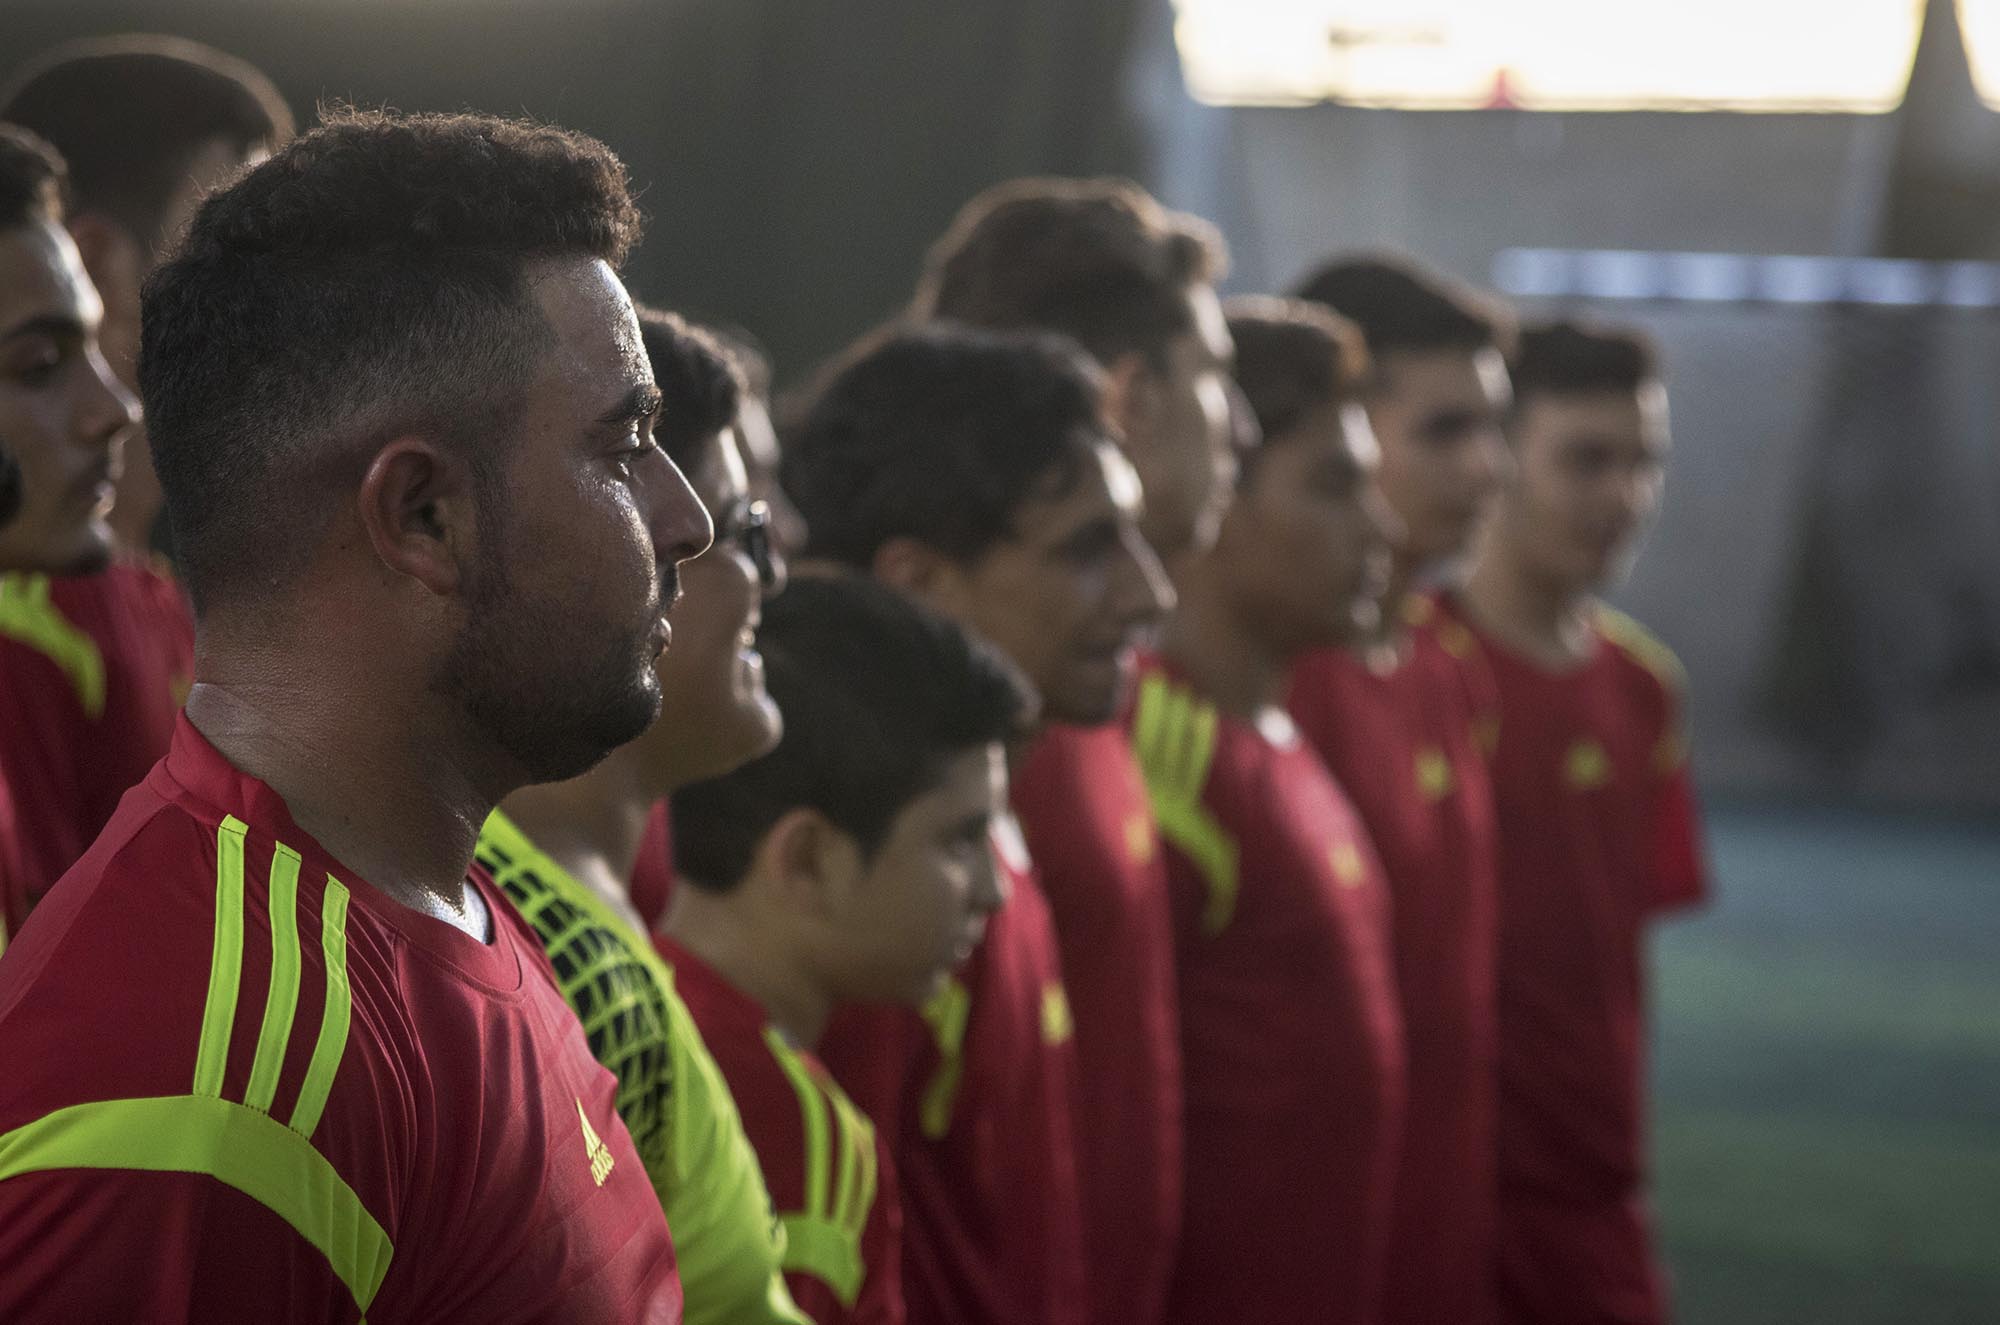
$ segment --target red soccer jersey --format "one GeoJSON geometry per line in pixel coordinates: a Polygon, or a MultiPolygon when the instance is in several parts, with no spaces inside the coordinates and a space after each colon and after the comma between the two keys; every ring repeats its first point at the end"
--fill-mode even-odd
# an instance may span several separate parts
{"type": "Polygon", "coordinates": [[[192,623],[178,587],[144,562],[120,561],[98,575],[60,578],[17,574],[0,577],[0,769],[14,787],[23,875],[8,906],[8,926],[17,930],[25,912],[90,846],[128,789],[140,782],[168,747],[192,673],[192,623]]]}
{"type": "MultiPolygon", "coordinates": [[[[1407,1049],[1408,1094],[1381,1316],[1389,1325],[1482,1325],[1494,1316],[1493,1260],[1497,1199],[1493,1152],[1496,1097],[1495,953],[1497,840],[1491,780],[1480,732],[1491,729],[1496,702],[1490,677],[1472,647],[1448,651],[1432,631],[1417,629],[1394,670],[1377,671],[1348,649],[1321,649],[1300,660],[1293,673],[1289,705],[1302,733],[1351,797],[1382,862],[1390,891],[1395,969],[1407,1049]]],[[[1416,598],[1408,614],[1419,627],[1436,611],[1429,599],[1416,598]]]]}
{"type": "Polygon", "coordinates": [[[1121,726],[1049,727],[1012,776],[1013,802],[1056,924],[1064,982],[1075,1017],[1078,1078],[1077,1133],[1093,1319],[1101,1325],[1145,1325],[1161,1320],[1181,1220],[1182,1086],[1171,908],[1157,829],[1136,761],[1121,726]]]}
{"type": "Polygon", "coordinates": [[[1497,680],[1501,717],[1493,769],[1500,833],[1500,1287],[1506,1319],[1539,1324],[1663,1320],[1665,1311],[1644,1205],[1644,929],[1659,910],[1700,900],[1706,886],[1680,720],[1680,673],[1670,654],[1623,617],[1604,611],[1589,661],[1557,673],[1523,658],[1471,627],[1460,606],[1447,599],[1438,633],[1458,629],[1475,640],[1497,680]]]}
{"type": "Polygon", "coordinates": [[[25,870],[19,852],[19,836],[11,791],[6,780],[4,768],[0,768],[0,954],[4,952],[13,931],[11,918],[25,910],[25,870]]]}
{"type": "Polygon", "coordinates": [[[1148,663],[1134,715],[1134,741],[1165,839],[1180,942],[1178,963],[1186,1086],[1186,1197],[1182,1244],[1167,1317],[1177,1322],[1375,1322],[1378,1316],[1403,1105],[1404,1057],[1389,945],[1388,897],[1373,850],[1344,794],[1281,712],[1256,725],[1222,714],[1163,668],[1148,663]]]}
{"type": "Polygon", "coordinates": [[[1073,1031],[1050,917],[1016,826],[1008,820],[996,844],[1010,892],[971,957],[921,1015],[897,1008],[850,1009],[836,1016],[820,1046],[820,1057],[890,1141],[904,1212],[903,1288],[909,1320],[918,1325],[1082,1325],[1088,1313],[1072,1114],[1075,1083],[1073,1031]]]}
{"type": "Polygon", "coordinates": [[[901,1325],[905,1318],[901,1287],[901,1217],[892,1164],[877,1130],[809,1050],[792,1045],[771,1022],[763,1007],[681,944],[662,936],[656,943],[676,974],[676,985],[727,1082],[759,1162],[785,1237],[784,1269],[794,1302],[818,1325],[901,1325]]]}
{"type": "Polygon", "coordinates": [[[661,1207],[614,1107],[615,1079],[592,1058],[579,1025],[556,991],[539,943],[481,870],[469,876],[494,916],[490,945],[387,899],[314,844],[267,786],[237,771],[183,719],[170,750],[0,961],[0,1265],[0,1318],[10,1322],[357,1322],[679,1322],[680,1292],[661,1207]]]}
{"type": "Polygon", "coordinates": [[[635,909],[652,933],[658,932],[672,898],[674,880],[669,812],[669,802],[663,799],[653,805],[629,881],[629,895],[635,909]]]}

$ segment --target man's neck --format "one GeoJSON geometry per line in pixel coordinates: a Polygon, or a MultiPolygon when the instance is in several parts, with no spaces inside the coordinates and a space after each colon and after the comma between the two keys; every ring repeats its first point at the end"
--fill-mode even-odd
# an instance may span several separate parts
{"type": "Polygon", "coordinates": [[[1177,585],[1180,600],[1166,625],[1161,646],[1163,655],[1226,714],[1252,720],[1263,710],[1283,704],[1287,660],[1239,623],[1204,562],[1187,565],[1177,585]]]}
{"type": "Polygon", "coordinates": [[[759,923],[741,890],[757,886],[748,880],[735,893],[715,894],[691,885],[678,887],[665,926],[667,933],[714,969],[725,981],[762,1005],[771,1021],[798,1046],[816,1045],[834,1008],[834,999],[773,935],[769,926],[759,923]]]}
{"type": "Polygon", "coordinates": [[[1506,646],[1545,666],[1562,669],[1587,661],[1592,648],[1591,619],[1597,598],[1588,590],[1555,583],[1532,572],[1504,545],[1490,545],[1474,566],[1462,589],[1463,598],[1478,624],[1506,646]]]}
{"type": "Polygon", "coordinates": [[[630,903],[629,882],[652,807],[665,790],[648,785],[640,766],[640,752],[630,745],[615,751],[591,771],[564,782],[524,786],[508,796],[500,807],[534,845],[638,928],[645,928],[630,903]]]}
{"type": "Polygon", "coordinates": [[[427,697],[421,687],[396,688],[314,667],[309,658],[273,660],[216,659],[210,652],[199,669],[205,680],[191,690],[185,707],[190,722],[233,766],[268,785],[283,801],[298,826],[348,869],[386,896],[486,941],[488,926],[466,880],[479,827],[509,779],[499,760],[482,757],[471,734],[427,697]]]}

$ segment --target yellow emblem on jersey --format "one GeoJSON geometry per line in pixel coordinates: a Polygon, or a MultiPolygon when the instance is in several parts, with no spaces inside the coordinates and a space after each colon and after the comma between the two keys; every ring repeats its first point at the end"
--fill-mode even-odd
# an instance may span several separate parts
{"type": "Polygon", "coordinates": [[[1451,793],[1456,783],[1451,762],[1443,750],[1428,746],[1417,753],[1415,766],[1417,785],[1426,799],[1433,802],[1442,800],[1451,793]]]}
{"type": "Polygon", "coordinates": [[[1336,843],[1330,850],[1329,859],[1335,878],[1341,886],[1351,888],[1360,886],[1364,880],[1366,871],[1358,848],[1351,840],[1336,843]]]}
{"type": "Polygon", "coordinates": [[[614,1166],[614,1158],[609,1149],[591,1126],[580,1100],[575,1099],[576,1105],[592,1176],[596,1185],[603,1186],[614,1166]]]}
{"type": "Polygon", "coordinates": [[[1612,773],[1609,758],[1602,746],[1593,739],[1585,738],[1571,747],[1565,761],[1565,779],[1576,790],[1593,790],[1610,783],[1612,773]]]}
{"type": "Polygon", "coordinates": [[[1074,1032],[1073,1017],[1064,987],[1057,982],[1044,986],[1041,1003],[1041,1031],[1045,1045],[1060,1045],[1071,1039],[1074,1032]]]}
{"type": "Polygon", "coordinates": [[[1144,867],[1153,862],[1157,849],[1157,839],[1153,823],[1149,815],[1141,811],[1135,811],[1126,820],[1124,826],[1124,839],[1129,862],[1136,867],[1144,867]]]}
{"type": "Polygon", "coordinates": [[[1438,628],[1436,635],[1439,645],[1452,657],[1462,660],[1472,657],[1476,649],[1476,643],[1470,631],[1461,623],[1454,621],[1447,621],[1438,628]]]}

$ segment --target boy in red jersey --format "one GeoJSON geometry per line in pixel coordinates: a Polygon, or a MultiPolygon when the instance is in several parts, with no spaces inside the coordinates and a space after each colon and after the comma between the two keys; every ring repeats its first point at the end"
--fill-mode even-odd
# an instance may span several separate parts
{"type": "Polygon", "coordinates": [[[136,414],[136,403],[111,373],[97,346],[102,305],[62,224],[63,165],[39,137],[0,125],[0,447],[5,453],[7,523],[0,525],[0,692],[14,691],[19,704],[0,697],[0,887],[0,946],[49,882],[33,854],[53,826],[38,821],[32,834],[20,818],[49,795],[48,770],[37,757],[46,723],[76,708],[78,692],[103,701],[104,669],[93,642],[69,628],[43,632],[49,571],[102,561],[112,538],[105,522],[109,481],[136,414]]]}
{"type": "Polygon", "coordinates": [[[0,961],[0,1318],[12,1321],[432,1321],[452,1319],[678,1322],[681,1301],[666,1224],[612,1096],[532,934],[473,861],[474,836],[497,798],[523,783],[573,776],[653,721],[675,566],[707,546],[708,516],[648,434],[658,398],[616,270],[638,225],[620,164],[600,143],[552,128],[477,117],[338,114],[202,205],[185,246],[147,285],[142,378],[158,465],[197,614],[202,668],[171,748],[0,961]],[[588,655],[545,646],[555,636],[598,642],[588,655]]]}
{"type": "MultiPolygon", "coordinates": [[[[810,528],[808,556],[871,572],[991,639],[1038,687],[1047,719],[1097,725],[1113,716],[1128,685],[1136,642],[1163,609],[1170,591],[1137,528],[1138,484],[1104,422],[1098,373],[1067,340],[984,334],[940,326],[901,332],[867,349],[834,376],[787,447],[785,479],[810,528]]],[[[823,1056],[897,1142],[907,1211],[906,1288],[912,1321],[1020,1325],[1088,1320],[1072,1125],[1072,1023],[1045,901],[1011,819],[1000,835],[1013,891],[974,954],[927,1010],[929,1027],[903,1016],[864,1038],[837,1024],[823,1056]]]]}
{"type": "Polygon", "coordinates": [[[1647,344],[1635,334],[1560,323],[1525,331],[1514,367],[1516,409],[1510,428],[1516,467],[1463,593],[1445,603],[1462,638],[1475,638],[1498,683],[1501,720],[1493,769],[1500,830],[1499,1276],[1504,1320],[1536,1325],[1664,1321],[1667,1310],[1650,1238],[1644,1192],[1644,931],[1655,914],[1702,898],[1705,873],[1681,727],[1682,673],[1666,649],[1599,601],[1659,499],[1668,444],[1665,394],[1647,344]]]}
{"type": "MultiPolygon", "coordinates": [[[[161,501],[142,420],[107,475],[117,495],[101,518],[110,542],[79,558],[0,579],[0,732],[7,733],[0,759],[14,767],[25,841],[27,901],[40,897],[97,836],[121,798],[166,750],[193,672],[193,628],[182,592],[147,551],[161,501]]],[[[25,126],[54,144],[70,168],[68,231],[103,301],[102,348],[111,371],[128,391],[137,391],[140,283],[188,221],[201,194],[291,136],[292,115],[267,78],[239,60],[177,37],[126,36],[69,43],[38,56],[0,95],[0,118],[25,126]]]]}
{"type": "MultiPolygon", "coordinates": [[[[1170,912],[1157,833],[1128,741],[1107,714],[1052,721],[1015,769],[1012,800],[1055,918],[1075,1020],[1079,1071],[1078,1129],[1094,1319],[1102,1325],[1148,1325],[1161,1317],[1178,1234],[1181,1193],[1181,1091],[1170,912]]],[[[1228,366],[1233,353],[1213,285],[1228,264],[1221,238],[1205,221],[1167,211],[1136,185],[1116,180],[1029,179],[1001,184],[971,200],[929,255],[913,311],[988,328],[1029,328],[1071,335],[1106,371],[1108,410],[1144,488],[1143,535],[1168,565],[1211,545],[1234,481],[1228,366]]]]}
{"type": "MultiPolygon", "coordinates": [[[[1389,1325],[1484,1324],[1493,1314],[1495,1042],[1496,836],[1487,752],[1478,738],[1494,721],[1490,679],[1477,658],[1446,650],[1433,632],[1418,628],[1434,607],[1411,591],[1461,561],[1508,465],[1500,421],[1509,392],[1501,352],[1510,331],[1499,314],[1468,293],[1399,260],[1351,257],[1322,267],[1304,285],[1305,296],[1359,327],[1374,366],[1364,398],[1382,457],[1379,485],[1395,522],[1388,592],[1371,630],[1354,646],[1314,650],[1294,667],[1289,704],[1295,722],[1351,796],[1377,848],[1391,888],[1397,979],[1408,1051],[1408,1108],[1382,1310],[1389,1325]]],[[[1297,333],[1242,329],[1238,341],[1259,336],[1253,352],[1239,348],[1239,373],[1250,397],[1292,401],[1309,380],[1282,348],[1297,333]]]]}
{"type": "Polygon", "coordinates": [[[988,837],[1005,808],[1005,744],[1021,732],[1033,705],[1024,680],[996,653],[888,588],[858,576],[804,578],[769,607],[760,635],[771,692],[785,714],[786,737],[775,751],[731,774],[675,793],[678,860],[687,885],[677,893],[662,948],[738,1103],[786,1230],[786,1271],[794,1297],[818,1325],[902,1322],[899,1206],[885,1143],[812,1053],[835,1007],[854,1002],[926,1003],[967,956],[1002,899],[988,837]]]}
{"type": "Polygon", "coordinates": [[[1178,971],[1186,1086],[1186,1214],[1167,1316],[1173,1321],[1374,1323],[1378,1315],[1402,1112],[1404,1065],[1389,938],[1389,900],[1374,852],[1347,798],[1283,711],[1287,674],[1300,652],[1354,638],[1379,590],[1386,533],[1372,486],[1375,447],[1354,394],[1363,356],[1356,335],[1327,320],[1329,393],[1293,417],[1273,414],[1274,427],[1251,454],[1214,549],[1178,568],[1179,603],[1138,692],[1133,738],[1165,840],[1179,936],[1178,971]]]}

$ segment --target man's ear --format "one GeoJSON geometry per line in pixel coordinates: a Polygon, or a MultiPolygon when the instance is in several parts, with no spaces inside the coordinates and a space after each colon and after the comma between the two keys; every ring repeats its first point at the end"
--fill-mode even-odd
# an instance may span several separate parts
{"type": "Polygon", "coordinates": [[[960,607],[963,596],[963,570],[957,563],[928,544],[914,538],[896,537],[886,541],[877,549],[870,563],[870,572],[876,580],[950,615],[960,607]]]}
{"type": "Polygon", "coordinates": [[[1159,377],[1151,370],[1142,352],[1128,351],[1113,358],[1106,366],[1105,412],[1126,442],[1142,441],[1152,434],[1160,406],[1159,377]]]}
{"type": "Polygon", "coordinates": [[[357,500],[357,515],[375,554],[389,572],[415,580],[436,595],[449,597],[461,588],[466,567],[479,545],[474,485],[467,460],[443,451],[427,438],[408,436],[395,438],[376,452],[363,477],[357,500]]]}
{"type": "Polygon", "coordinates": [[[850,894],[865,869],[857,843],[816,809],[800,806],[782,814],[767,833],[756,851],[755,871],[776,889],[779,901],[793,914],[820,914],[850,894]]]}

